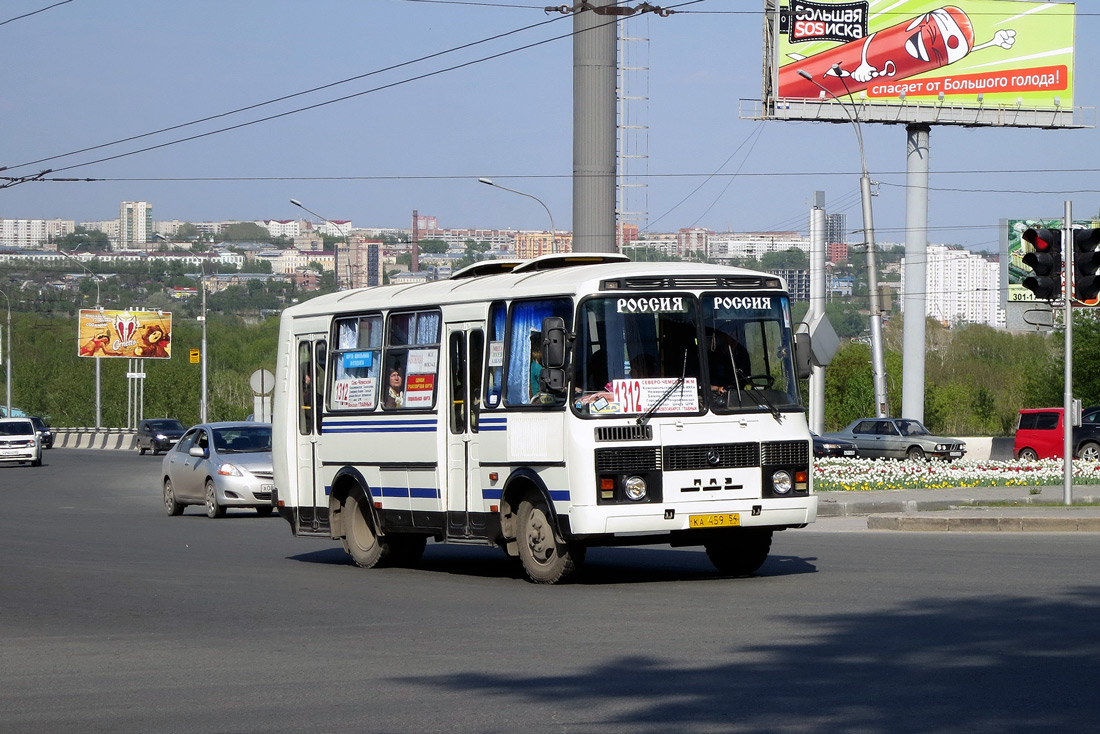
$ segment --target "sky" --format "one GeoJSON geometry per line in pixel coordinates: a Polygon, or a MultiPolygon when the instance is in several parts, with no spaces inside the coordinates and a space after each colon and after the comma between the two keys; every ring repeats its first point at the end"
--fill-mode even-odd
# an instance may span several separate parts
{"type": "MultiPolygon", "coordinates": [[[[535,196],[550,209],[558,229],[571,229],[572,113],[572,19],[525,0],[67,0],[5,0],[0,11],[0,167],[0,175],[25,175],[52,168],[51,176],[108,179],[88,182],[28,182],[0,190],[0,218],[117,219],[119,201],[149,201],[157,220],[197,221],[291,219],[306,215],[288,202],[292,197],[327,219],[351,220],[356,227],[409,227],[413,210],[437,217],[440,227],[546,229],[546,210],[529,198],[477,184],[480,176],[535,196]],[[64,157],[41,160],[218,115],[217,119],[64,157]],[[225,113],[355,77],[359,79],[235,114],[225,113]],[[163,144],[156,149],[102,161],[97,160],[163,144]],[[346,99],[299,112],[291,111],[351,95],[346,99]]],[[[761,98],[763,0],[671,0],[676,13],[633,20],[630,35],[648,38],[647,106],[648,172],[644,209],[654,233],[701,226],[717,231],[806,230],[815,191],[824,191],[826,211],[847,213],[849,230],[860,228],[858,147],[851,124],[741,120],[742,101],[761,98]]],[[[975,129],[944,126],[931,129],[929,241],[997,251],[1001,218],[1057,218],[1069,199],[1078,218],[1100,211],[1098,130],[975,129]]],[[[904,126],[864,125],[867,166],[880,185],[873,215],[879,243],[904,241],[906,132],[904,126]]],[[[1092,109],[1100,100],[1097,44],[1077,46],[1075,105],[1092,109]]],[[[1077,39],[1100,36],[1100,7],[1078,2],[1077,39]]]]}

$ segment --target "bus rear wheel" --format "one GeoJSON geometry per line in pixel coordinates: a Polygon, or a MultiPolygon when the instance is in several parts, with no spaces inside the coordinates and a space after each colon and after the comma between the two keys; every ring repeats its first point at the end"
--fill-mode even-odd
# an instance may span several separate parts
{"type": "Polygon", "coordinates": [[[547,505],[540,497],[529,496],[519,503],[518,513],[519,529],[517,540],[519,555],[526,573],[531,581],[542,584],[553,584],[566,580],[574,574],[584,558],[584,547],[572,546],[559,539],[547,505]]]}
{"type": "Polygon", "coordinates": [[[366,499],[361,494],[354,494],[345,501],[343,512],[347,514],[344,519],[344,528],[345,532],[344,547],[356,565],[365,568],[373,568],[389,556],[389,547],[375,532],[366,499]]]}
{"type": "Polygon", "coordinates": [[[761,567],[769,555],[773,531],[747,528],[741,529],[715,532],[713,536],[704,542],[707,555],[717,570],[724,574],[738,576],[751,575],[761,567]]]}

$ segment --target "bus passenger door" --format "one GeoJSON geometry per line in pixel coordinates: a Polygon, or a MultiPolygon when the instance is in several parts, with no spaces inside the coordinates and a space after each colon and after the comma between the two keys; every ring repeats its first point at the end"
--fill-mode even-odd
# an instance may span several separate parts
{"type": "Polygon", "coordinates": [[[322,464],[318,455],[317,441],[322,431],[322,416],[324,404],[325,371],[327,362],[327,343],[325,335],[306,335],[299,338],[297,348],[297,393],[296,404],[298,408],[297,445],[297,460],[298,511],[296,533],[329,535],[329,509],[322,464]]]}
{"type": "Polygon", "coordinates": [[[446,483],[447,537],[458,538],[485,537],[485,520],[470,514],[471,509],[481,509],[481,500],[478,425],[482,385],[482,365],[484,361],[484,331],[479,323],[457,323],[447,325],[448,385],[447,394],[447,479],[446,483]]]}

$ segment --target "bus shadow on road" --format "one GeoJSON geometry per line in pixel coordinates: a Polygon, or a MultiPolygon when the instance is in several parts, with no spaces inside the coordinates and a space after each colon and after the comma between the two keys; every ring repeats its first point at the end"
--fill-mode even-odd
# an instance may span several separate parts
{"type": "MultiPolygon", "coordinates": [[[[599,548],[589,548],[586,560],[572,583],[583,585],[600,585],[671,582],[689,580],[720,580],[734,578],[717,572],[703,551],[662,548],[599,548]]],[[[485,578],[524,578],[524,572],[518,559],[509,557],[496,548],[429,544],[421,561],[416,566],[371,569],[371,573],[398,573],[405,572],[440,573],[485,578]]],[[[816,558],[772,554],[756,574],[743,578],[772,577],[817,573],[816,558]]],[[[341,547],[337,547],[289,556],[288,560],[321,565],[355,565],[341,547]]]]}

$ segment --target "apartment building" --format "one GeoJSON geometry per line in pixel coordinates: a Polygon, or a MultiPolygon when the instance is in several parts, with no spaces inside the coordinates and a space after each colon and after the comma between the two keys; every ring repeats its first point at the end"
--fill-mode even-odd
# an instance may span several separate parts
{"type": "Polygon", "coordinates": [[[25,249],[47,247],[50,242],[75,231],[75,222],[70,220],[18,219],[0,218],[0,247],[25,249]]]}
{"type": "Polygon", "coordinates": [[[124,202],[120,204],[119,230],[118,245],[120,249],[131,249],[146,250],[148,244],[154,240],[153,213],[153,207],[147,202],[124,202]]]}
{"type": "MultiPolygon", "coordinates": [[[[949,248],[941,245],[929,245],[927,249],[926,280],[926,314],[949,326],[972,322],[997,327],[1004,327],[1006,323],[1005,311],[1001,307],[1000,291],[1001,283],[1000,265],[966,250],[949,248]]],[[[907,291],[902,266],[902,293],[907,291]]]]}

